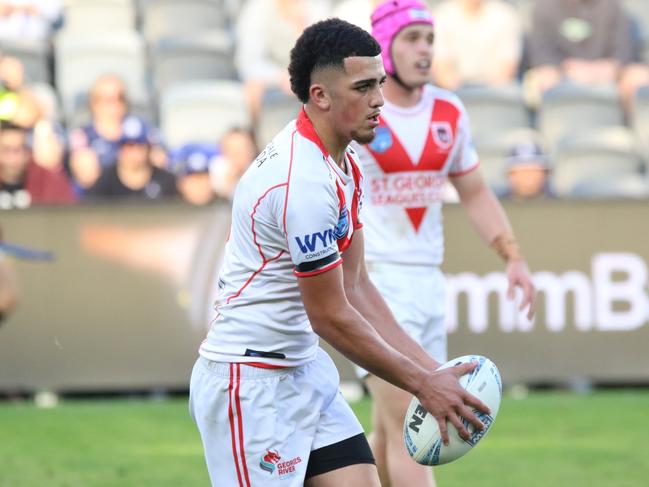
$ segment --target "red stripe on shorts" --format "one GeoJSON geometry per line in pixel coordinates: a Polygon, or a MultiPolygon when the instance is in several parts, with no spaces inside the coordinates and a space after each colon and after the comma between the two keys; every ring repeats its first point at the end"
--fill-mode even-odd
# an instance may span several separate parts
{"type": "Polygon", "coordinates": [[[236,442],[235,437],[236,435],[233,408],[233,402],[232,395],[233,397],[234,379],[234,364],[230,363],[230,368],[229,395],[229,404],[228,411],[231,435],[232,449],[236,471],[240,487],[245,487],[243,483],[241,475],[236,447],[236,442]]]}
{"type": "Polygon", "coordinates": [[[240,383],[240,364],[236,363],[235,366],[237,374],[236,386],[235,391],[235,397],[236,409],[238,421],[239,433],[239,437],[241,460],[244,474],[247,486],[250,487],[250,483],[246,461],[244,447],[244,439],[243,429],[241,408],[239,395],[240,383]]]}

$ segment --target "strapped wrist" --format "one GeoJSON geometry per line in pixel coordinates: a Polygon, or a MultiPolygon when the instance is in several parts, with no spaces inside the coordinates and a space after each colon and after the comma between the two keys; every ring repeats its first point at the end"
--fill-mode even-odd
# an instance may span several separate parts
{"type": "Polygon", "coordinates": [[[517,241],[513,234],[507,232],[499,235],[493,239],[490,245],[494,250],[504,261],[508,262],[512,260],[520,260],[523,258],[517,241]]]}

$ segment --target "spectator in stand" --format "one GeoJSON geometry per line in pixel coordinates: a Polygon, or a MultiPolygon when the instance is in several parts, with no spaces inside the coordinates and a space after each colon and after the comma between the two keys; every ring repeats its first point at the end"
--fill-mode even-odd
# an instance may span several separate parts
{"type": "Polygon", "coordinates": [[[75,197],[71,185],[65,174],[62,170],[51,170],[43,167],[33,162],[31,151],[28,145],[27,133],[23,128],[3,120],[0,124],[0,209],[19,208],[26,208],[34,204],[63,204],[75,202],[75,197]]]}
{"type": "Polygon", "coordinates": [[[184,199],[192,204],[199,206],[208,204],[213,201],[216,196],[209,173],[211,165],[215,162],[218,155],[218,150],[214,144],[194,143],[189,143],[182,146],[171,154],[172,170],[176,174],[178,190],[184,199]]]}
{"type": "Polygon", "coordinates": [[[316,21],[328,17],[331,11],[329,0],[250,0],[241,8],[236,29],[236,43],[235,62],[240,77],[244,82],[249,105],[253,120],[257,120],[263,95],[267,88],[280,88],[290,95],[290,84],[287,71],[290,51],[296,40],[306,27],[316,21]]]}
{"type": "Polygon", "coordinates": [[[73,177],[78,193],[82,194],[97,181],[103,170],[114,164],[116,160],[124,127],[131,123],[140,123],[145,127],[148,133],[148,139],[151,143],[150,154],[150,161],[156,166],[162,168],[167,166],[167,155],[159,137],[158,130],[152,127],[139,117],[129,113],[125,83],[118,77],[114,75],[104,75],[97,79],[90,90],[89,101],[91,116],[91,121],[82,127],[73,131],[70,136],[70,171],[73,177]]]}
{"type": "Polygon", "coordinates": [[[210,167],[210,173],[214,190],[217,195],[223,198],[232,199],[238,181],[257,155],[258,151],[251,133],[247,130],[235,128],[231,130],[223,136],[219,144],[220,154],[215,161],[210,167]]]}
{"type": "Polygon", "coordinates": [[[48,41],[54,26],[61,17],[62,5],[61,0],[0,0],[0,39],[12,39],[19,40],[30,39],[48,41]]]}
{"type": "Polygon", "coordinates": [[[478,85],[501,86],[517,83],[518,67],[521,60],[523,40],[521,22],[514,7],[502,0],[448,0],[438,6],[434,13],[435,25],[435,50],[433,60],[433,72],[437,85],[450,90],[455,90],[464,85],[478,85]]]}
{"type": "Polygon", "coordinates": [[[117,162],[103,171],[96,183],[88,190],[87,197],[97,199],[109,199],[158,200],[177,196],[176,180],[173,174],[154,165],[150,157],[152,145],[149,129],[144,122],[136,118],[132,118],[124,122],[122,133],[118,143],[117,162]]]}
{"type": "Polygon", "coordinates": [[[539,145],[533,142],[515,144],[510,151],[507,158],[507,169],[508,189],[498,197],[520,201],[554,197],[554,192],[551,187],[550,178],[550,164],[548,158],[539,145]]]}
{"type": "Polygon", "coordinates": [[[546,0],[536,3],[533,12],[529,46],[531,69],[529,77],[532,92],[537,96],[563,81],[586,85],[617,85],[625,108],[629,109],[634,94],[638,87],[649,83],[649,67],[634,60],[634,44],[630,21],[618,0],[546,0]]]}

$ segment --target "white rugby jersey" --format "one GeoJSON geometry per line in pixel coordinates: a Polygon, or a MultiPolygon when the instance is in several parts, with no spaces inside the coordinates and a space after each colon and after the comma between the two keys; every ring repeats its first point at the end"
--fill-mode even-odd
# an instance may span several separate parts
{"type": "Polygon", "coordinates": [[[351,148],[346,151],[346,171],[342,171],[326,151],[303,108],[297,119],[288,124],[265,148],[244,175],[238,185],[233,200],[231,233],[225,248],[224,262],[219,274],[218,315],[199,351],[202,356],[214,361],[256,363],[262,366],[295,366],[313,359],[317,353],[318,339],[309,322],[300,295],[297,278],[316,275],[342,264],[341,253],[350,245],[354,230],[361,227],[358,217],[362,196],[360,167],[351,148]]]}
{"type": "Polygon", "coordinates": [[[364,147],[354,143],[363,167],[366,191],[363,213],[366,261],[424,265],[440,265],[443,259],[444,246],[441,208],[442,204],[442,190],[448,175],[459,175],[474,170],[480,164],[471,139],[468,117],[460,100],[450,92],[427,84],[423,89],[421,101],[415,107],[405,108],[397,107],[386,100],[374,140],[364,147]]]}

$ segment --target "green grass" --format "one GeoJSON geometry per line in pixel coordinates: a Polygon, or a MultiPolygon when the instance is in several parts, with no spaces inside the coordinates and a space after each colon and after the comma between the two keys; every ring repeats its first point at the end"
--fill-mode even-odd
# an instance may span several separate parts
{"type": "MultiPolygon", "coordinates": [[[[30,403],[0,404],[0,487],[120,487],[161,486],[188,487],[209,485],[198,435],[188,415],[186,401],[180,400],[159,402],[115,400],[66,402],[54,409],[37,409],[30,403]]],[[[458,461],[435,470],[440,486],[557,487],[585,486],[590,487],[639,487],[649,485],[649,391],[601,392],[583,396],[564,393],[535,393],[522,400],[504,399],[498,419],[489,435],[477,449],[458,461]]],[[[353,406],[363,424],[368,427],[370,402],[365,400],[353,406]]]]}

